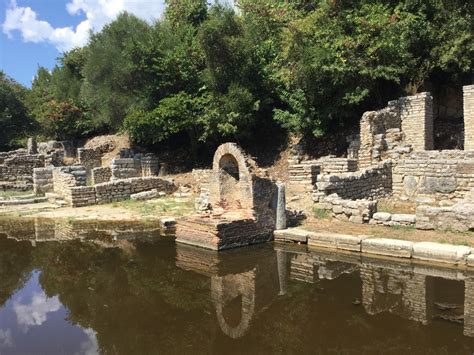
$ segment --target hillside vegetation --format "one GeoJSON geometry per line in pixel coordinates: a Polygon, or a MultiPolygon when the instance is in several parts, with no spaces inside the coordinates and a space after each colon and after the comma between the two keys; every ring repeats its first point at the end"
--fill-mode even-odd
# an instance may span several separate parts
{"type": "Polygon", "coordinates": [[[13,147],[30,134],[40,138],[65,140],[126,131],[133,142],[150,148],[165,143],[188,147],[192,157],[201,147],[212,146],[226,140],[233,140],[245,145],[251,142],[263,143],[278,140],[289,132],[304,136],[319,137],[356,126],[362,111],[383,106],[387,100],[422,90],[428,84],[438,87],[471,83],[474,54],[473,25],[473,2],[452,0],[351,1],[335,0],[307,1],[237,0],[234,8],[218,4],[209,6],[205,0],[168,0],[164,15],[153,25],[125,12],[91,37],[87,45],[62,54],[52,72],[40,67],[30,89],[23,88],[4,74],[0,73],[0,147],[13,147]]]}

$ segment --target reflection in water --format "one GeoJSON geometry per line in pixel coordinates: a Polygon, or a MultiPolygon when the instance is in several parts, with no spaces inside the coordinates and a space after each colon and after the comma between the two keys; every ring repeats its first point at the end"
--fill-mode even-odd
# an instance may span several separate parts
{"type": "Polygon", "coordinates": [[[151,226],[106,226],[95,223],[91,225],[57,222],[48,226],[36,221],[29,224],[0,225],[1,232],[9,235],[0,239],[0,353],[73,354],[118,353],[271,353],[275,352],[322,353],[402,353],[470,353],[474,343],[474,310],[474,274],[469,270],[438,268],[416,264],[364,257],[357,254],[339,254],[326,251],[307,251],[304,247],[274,245],[269,244],[219,253],[175,243],[168,239],[160,239],[151,226]]]}

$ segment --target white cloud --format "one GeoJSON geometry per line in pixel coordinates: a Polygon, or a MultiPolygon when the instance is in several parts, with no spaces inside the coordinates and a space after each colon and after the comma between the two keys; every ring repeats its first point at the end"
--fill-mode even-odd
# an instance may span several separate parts
{"type": "Polygon", "coordinates": [[[86,335],[88,340],[86,340],[80,344],[80,351],[75,354],[76,355],[94,355],[99,354],[99,350],[97,338],[97,334],[93,329],[89,328],[83,330],[86,335]]]}
{"type": "Polygon", "coordinates": [[[2,26],[3,31],[7,36],[11,37],[13,32],[19,31],[24,41],[37,43],[42,42],[47,42],[52,44],[60,51],[66,51],[76,47],[86,45],[90,31],[95,32],[99,31],[108,23],[114,20],[120,12],[126,11],[135,15],[149,22],[160,17],[163,10],[163,0],[72,0],[66,4],[66,10],[71,15],[75,15],[84,14],[86,18],[74,28],[72,26],[59,28],[55,28],[49,23],[40,19],[38,14],[34,10],[29,7],[22,7],[18,5],[16,0],[12,0],[6,11],[5,21],[2,26]]]}
{"type": "Polygon", "coordinates": [[[0,329],[0,348],[8,348],[13,346],[13,342],[12,337],[11,330],[9,329],[6,330],[0,329]]]}
{"type": "Polygon", "coordinates": [[[47,319],[47,314],[60,310],[61,304],[57,296],[50,298],[48,298],[44,292],[39,293],[35,292],[32,297],[30,304],[22,304],[16,301],[13,305],[13,309],[17,317],[17,325],[26,333],[31,326],[38,326],[43,324],[47,319]]]}

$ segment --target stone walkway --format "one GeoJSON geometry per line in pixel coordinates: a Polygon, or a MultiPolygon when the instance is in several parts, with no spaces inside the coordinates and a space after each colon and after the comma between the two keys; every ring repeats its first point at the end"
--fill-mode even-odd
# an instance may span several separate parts
{"type": "Polygon", "coordinates": [[[310,247],[337,249],[347,251],[393,257],[414,259],[433,262],[454,264],[455,265],[465,265],[474,267],[474,250],[469,247],[447,244],[428,242],[414,242],[402,240],[385,238],[373,238],[363,235],[357,236],[326,232],[315,232],[309,231],[299,228],[292,228],[273,232],[275,241],[286,242],[294,242],[306,244],[310,247]]]}

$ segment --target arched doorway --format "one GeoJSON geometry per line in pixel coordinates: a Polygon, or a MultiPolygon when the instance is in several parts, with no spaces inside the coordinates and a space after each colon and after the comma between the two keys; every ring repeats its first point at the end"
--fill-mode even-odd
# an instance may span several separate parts
{"type": "Polygon", "coordinates": [[[238,163],[234,156],[230,154],[224,154],[221,158],[219,162],[219,185],[220,201],[227,206],[236,208],[241,206],[242,195],[241,192],[239,170],[238,163]]]}

